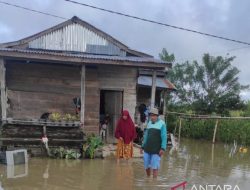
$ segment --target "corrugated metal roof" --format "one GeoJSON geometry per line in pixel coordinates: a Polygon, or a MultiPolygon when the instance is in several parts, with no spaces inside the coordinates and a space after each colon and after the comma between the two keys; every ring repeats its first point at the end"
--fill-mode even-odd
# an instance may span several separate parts
{"type": "Polygon", "coordinates": [[[0,48],[0,51],[5,52],[15,52],[27,54],[38,54],[58,56],[65,57],[69,57],[93,59],[104,60],[120,61],[139,62],[147,63],[147,62],[151,63],[155,63],[166,64],[166,66],[169,66],[166,62],[156,59],[149,57],[143,57],[125,56],[127,57],[122,56],[118,56],[102,55],[89,54],[85,54],[70,52],[59,52],[46,50],[42,50],[24,49],[20,49],[4,48],[0,48]]]}
{"type": "Polygon", "coordinates": [[[49,33],[41,36],[29,42],[29,48],[36,49],[54,50],[67,51],[83,52],[95,54],[101,54],[112,55],[125,56],[126,52],[122,50],[117,46],[112,43],[92,30],[89,29],[78,23],[72,23],[49,33]]]}
{"type": "MultiPolygon", "coordinates": [[[[156,80],[156,87],[161,88],[167,89],[176,90],[176,87],[168,80],[162,77],[157,77],[156,80]]],[[[150,76],[144,76],[142,75],[138,77],[137,83],[140,85],[145,86],[150,86],[151,88],[152,84],[152,77],[150,76]]]]}
{"type": "Polygon", "coordinates": [[[58,50],[77,51],[90,53],[97,54],[104,51],[103,55],[104,54],[121,55],[125,56],[127,54],[143,57],[153,57],[153,56],[131,49],[124,44],[119,41],[103,31],[86,22],[75,16],[70,19],[64,22],[50,28],[28,37],[22,39],[17,41],[5,43],[0,43],[0,47],[7,48],[17,48],[17,49],[25,47],[40,49],[58,50]],[[87,43],[89,47],[84,48],[87,43]],[[85,34],[86,33],[92,33],[91,35],[85,34]],[[72,27],[77,25],[77,27],[72,27]],[[76,28],[78,32],[76,32],[76,28]],[[62,32],[63,34],[59,34],[62,32]],[[89,49],[86,51],[84,50],[89,49]]]}

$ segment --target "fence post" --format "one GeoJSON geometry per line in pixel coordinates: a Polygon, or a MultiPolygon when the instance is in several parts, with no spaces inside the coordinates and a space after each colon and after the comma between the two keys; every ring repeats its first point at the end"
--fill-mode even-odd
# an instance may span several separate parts
{"type": "Polygon", "coordinates": [[[181,117],[179,117],[179,132],[178,139],[180,145],[180,141],[181,131],[182,124],[181,117]]]}
{"type": "Polygon", "coordinates": [[[218,123],[219,120],[217,118],[214,130],[213,141],[213,145],[215,142],[216,135],[217,131],[218,123]]]}

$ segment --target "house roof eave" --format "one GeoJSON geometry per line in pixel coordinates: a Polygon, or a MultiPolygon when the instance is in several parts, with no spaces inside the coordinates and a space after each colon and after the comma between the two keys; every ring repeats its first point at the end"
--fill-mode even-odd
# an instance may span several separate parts
{"type": "Polygon", "coordinates": [[[98,64],[109,65],[126,66],[144,68],[159,70],[163,70],[167,67],[171,67],[172,66],[151,58],[141,58],[109,56],[87,55],[70,54],[40,51],[23,50],[7,48],[0,48],[0,56],[4,58],[5,59],[13,59],[30,60],[49,61],[65,63],[89,64],[94,64],[94,65],[98,64]]]}

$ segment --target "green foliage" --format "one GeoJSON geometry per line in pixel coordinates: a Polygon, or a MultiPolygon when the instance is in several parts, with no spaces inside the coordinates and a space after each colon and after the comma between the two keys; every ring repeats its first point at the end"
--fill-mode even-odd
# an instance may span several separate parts
{"type": "Polygon", "coordinates": [[[241,120],[232,120],[228,121],[222,121],[219,123],[218,132],[218,137],[217,135],[218,140],[225,142],[232,142],[235,140],[239,143],[245,145],[250,145],[250,125],[249,121],[241,120]]]}
{"type": "MultiPolygon", "coordinates": [[[[177,89],[177,93],[168,94],[167,99],[167,106],[168,110],[190,114],[190,113],[210,115],[217,115],[239,117],[250,116],[250,102],[243,102],[240,97],[240,92],[243,90],[249,89],[249,86],[244,86],[239,83],[239,70],[231,64],[234,61],[235,57],[212,56],[208,54],[204,54],[201,64],[196,61],[191,62],[187,61],[183,63],[178,63],[174,64],[172,70],[169,71],[167,78],[174,83],[177,89]]],[[[238,143],[250,145],[250,121],[238,121],[234,120],[224,121],[225,120],[219,122],[217,137],[217,139],[226,142],[233,142],[235,139],[238,143]]],[[[201,139],[207,139],[212,140],[215,123],[215,120],[183,120],[182,135],[186,137],[201,139]]],[[[172,115],[168,115],[168,130],[172,132],[179,126],[178,120],[178,116],[172,115]]],[[[170,55],[164,48],[159,58],[166,61],[174,61],[174,54],[170,55]]]]}
{"type": "Polygon", "coordinates": [[[79,159],[81,155],[80,154],[80,153],[75,150],[71,149],[66,149],[62,147],[60,147],[56,149],[50,149],[50,157],[54,158],[67,159],[79,159]]]}
{"type": "Polygon", "coordinates": [[[182,130],[183,136],[192,138],[197,139],[208,139],[206,140],[212,139],[213,131],[215,123],[215,121],[209,120],[193,120],[189,119],[191,120],[182,120],[182,130]]]}
{"type": "Polygon", "coordinates": [[[174,133],[176,128],[177,128],[178,124],[178,118],[174,115],[171,114],[167,116],[167,126],[168,132],[173,133],[174,133]]]}
{"type": "Polygon", "coordinates": [[[97,149],[103,146],[103,143],[100,137],[93,135],[92,135],[88,137],[87,140],[86,144],[83,145],[83,150],[85,154],[85,157],[88,158],[93,159],[95,157],[95,153],[97,149]]]}
{"type": "Polygon", "coordinates": [[[55,112],[50,115],[50,120],[54,121],[58,121],[61,120],[61,115],[62,114],[58,113],[55,112]]]}
{"type": "Polygon", "coordinates": [[[55,112],[51,114],[49,118],[51,121],[79,121],[80,119],[78,115],[74,115],[70,114],[67,113],[63,115],[59,113],[55,112]]]}
{"type": "Polygon", "coordinates": [[[173,95],[168,98],[168,103],[174,106],[189,107],[197,113],[204,114],[210,114],[214,112],[218,114],[224,114],[228,115],[230,110],[242,109],[245,106],[239,95],[241,91],[248,88],[248,86],[244,86],[240,84],[238,78],[239,70],[232,65],[232,60],[233,61],[235,57],[224,58],[220,56],[214,57],[208,54],[204,54],[202,63],[198,64],[197,60],[192,62],[187,62],[180,64],[175,64],[170,72],[169,71],[168,78],[174,83],[177,88],[177,94],[173,95]]]}
{"type": "Polygon", "coordinates": [[[232,117],[243,117],[245,113],[243,110],[231,110],[233,111],[229,111],[229,115],[232,117]]]}
{"type": "Polygon", "coordinates": [[[249,101],[247,102],[246,102],[243,116],[248,117],[246,116],[250,117],[250,101],[249,101]]]}
{"type": "Polygon", "coordinates": [[[61,118],[65,121],[75,121],[79,120],[79,116],[78,115],[66,114],[61,118]]]}
{"type": "MultiPolygon", "coordinates": [[[[219,141],[229,143],[233,143],[235,139],[235,141],[242,145],[250,145],[250,123],[249,121],[237,120],[220,120],[218,124],[216,139],[219,141]]],[[[201,139],[212,140],[214,131],[215,124],[215,120],[211,120],[185,119],[187,120],[182,120],[182,129],[181,133],[183,137],[185,137],[197,139],[201,139]]]]}
{"type": "Polygon", "coordinates": [[[171,63],[175,61],[175,57],[174,54],[169,54],[165,48],[163,48],[161,53],[159,55],[160,59],[167,62],[171,62],[171,63]]]}

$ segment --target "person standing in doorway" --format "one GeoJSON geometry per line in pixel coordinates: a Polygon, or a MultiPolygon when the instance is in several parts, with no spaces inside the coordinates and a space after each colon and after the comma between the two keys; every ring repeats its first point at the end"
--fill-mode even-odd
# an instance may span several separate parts
{"type": "Polygon", "coordinates": [[[160,167],[160,163],[161,157],[166,149],[167,145],[167,127],[164,121],[159,118],[159,113],[158,109],[152,107],[149,113],[150,120],[147,125],[147,127],[144,133],[144,137],[141,152],[142,154],[144,150],[143,158],[144,160],[144,165],[148,178],[151,174],[151,169],[153,172],[153,176],[155,179],[158,175],[158,171],[160,167]]]}
{"type": "Polygon", "coordinates": [[[125,109],[122,113],[122,115],[117,124],[117,126],[115,132],[115,137],[117,138],[118,142],[117,146],[117,150],[116,154],[118,159],[123,158],[127,159],[127,160],[133,156],[133,141],[136,137],[135,125],[134,124],[132,120],[128,111],[126,110],[125,109]]]}
{"type": "Polygon", "coordinates": [[[107,138],[107,132],[108,124],[108,120],[105,119],[101,124],[100,129],[100,136],[102,139],[103,142],[105,140],[106,142],[107,138]]]}

